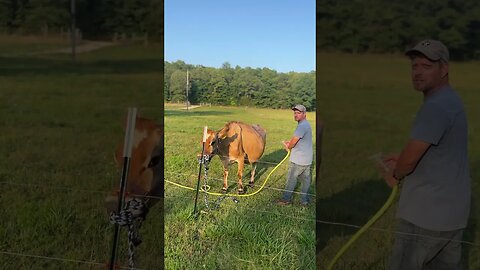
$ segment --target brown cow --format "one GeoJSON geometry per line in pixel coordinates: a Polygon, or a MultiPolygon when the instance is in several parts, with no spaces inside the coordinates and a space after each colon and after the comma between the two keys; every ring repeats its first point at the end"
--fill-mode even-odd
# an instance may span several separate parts
{"type": "MultiPolygon", "coordinates": [[[[163,140],[161,127],[155,121],[137,116],[135,125],[134,136],[132,146],[132,151],[126,189],[126,201],[137,195],[139,199],[144,199],[147,209],[159,201],[159,197],[163,197],[163,181],[161,181],[163,170],[163,140]],[[147,197],[152,196],[157,198],[147,197]]],[[[106,199],[107,212],[116,212],[118,203],[118,186],[106,199]]],[[[123,166],[123,142],[116,149],[115,157],[117,165],[121,170],[123,166]]]]}
{"type": "Polygon", "coordinates": [[[210,156],[218,155],[222,161],[224,180],[222,191],[226,192],[228,185],[227,186],[228,170],[228,165],[236,161],[238,165],[237,177],[238,175],[238,193],[244,193],[242,179],[245,160],[252,165],[251,178],[249,182],[250,186],[253,186],[256,167],[256,163],[260,159],[264,152],[266,140],[266,131],[258,125],[249,125],[241,122],[233,121],[225,124],[225,126],[220,130],[216,132],[209,130],[207,132],[207,137],[205,145],[205,155],[210,156]]]}

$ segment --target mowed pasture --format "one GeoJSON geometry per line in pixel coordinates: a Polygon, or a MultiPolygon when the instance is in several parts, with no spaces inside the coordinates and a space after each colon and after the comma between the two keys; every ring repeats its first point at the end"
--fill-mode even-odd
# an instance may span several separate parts
{"type": "Polygon", "coordinates": [[[59,37],[50,37],[28,36],[6,35],[0,35],[0,56],[17,56],[29,54],[34,54],[50,50],[68,47],[70,41],[67,37],[67,39],[59,37]]]}
{"type": "MultiPolygon", "coordinates": [[[[410,78],[410,61],[401,55],[357,55],[334,53],[317,53],[317,62],[319,66],[317,73],[317,101],[321,119],[326,124],[323,139],[323,160],[318,181],[317,206],[317,219],[319,219],[317,234],[317,261],[319,269],[324,269],[337,252],[358,229],[342,225],[329,225],[324,222],[335,222],[363,226],[385,202],[391,191],[376,172],[374,163],[369,157],[379,152],[388,153],[399,152],[408,139],[410,128],[414,117],[423,100],[423,96],[413,90],[410,78]]],[[[449,74],[451,83],[463,99],[469,122],[469,154],[472,182],[472,206],[470,220],[463,239],[474,244],[463,243],[463,262],[465,269],[480,269],[480,235],[478,225],[480,214],[480,191],[479,180],[480,144],[478,140],[480,133],[478,118],[480,114],[480,93],[478,89],[478,75],[480,71],[480,62],[457,63],[452,61],[449,74]]],[[[389,210],[373,227],[380,230],[369,230],[349,249],[336,265],[336,269],[386,269],[394,240],[396,202],[389,210]]]]}
{"type": "MultiPolygon", "coordinates": [[[[207,197],[210,210],[206,209],[204,193],[199,193],[198,206],[200,210],[208,210],[196,219],[192,217],[196,192],[165,183],[165,269],[315,269],[315,208],[314,203],[305,208],[300,206],[300,194],[294,194],[294,204],[287,206],[279,206],[275,203],[280,199],[285,184],[288,160],[273,173],[263,189],[258,193],[250,197],[236,197],[240,201],[236,203],[230,198],[224,198],[216,208],[215,203],[219,197],[210,195],[207,197]]],[[[201,139],[204,125],[213,130],[220,130],[225,123],[234,120],[254,124],[259,124],[266,129],[267,135],[265,152],[257,168],[255,187],[246,189],[247,194],[252,193],[260,187],[273,167],[282,160],[286,154],[281,141],[290,139],[296,126],[292,110],[281,110],[235,107],[205,106],[186,111],[183,105],[175,105],[165,104],[165,179],[190,187],[195,187],[199,169],[196,157],[202,150],[201,139]]],[[[222,186],[222,166],[218,157],[213,157],[208,174],[208,182],[212,192],[219,192],[222,186]]],[[[236,163],[230,166],[229,183],[229,192],[235,197],[237,186],[236,163]]],[[[250,166],[246,165],[243,180],[245,187],[248,183],[250,172],[250,166]]],[[[315,112],[307,113],[307,118],[315,131],[315,112]]],[[[314,174],[310,193],[315,194],[314,174]]]]}
{"type": "MultiPolygon", "coordinates": [[[[0,223],[0,269],[104,269],[110,258],[114,226],[110,224],[104,206],[104,198],[110,191],[118,186],[121,174],[115,165],[113,156],[116,147],[124,138],[123,122],[129,106],[137,106],[140,114],[160,121],[163,116],[163,103],[161,96],[163,83],[161,46],[121,45],[77,55],[77,62],[71,63],[69,55],[46,55],[30,57],[17,54],[17,43],[23,53],[29,54],[27,40],[10,40],[10,47],[2,46],[0,54],[17,56],[0,57],[0,160],[0,212],[2,216],[0,223]]],[[[160,269],[162,263],[163,240],[162,213],[158,207],[152,208],[140,231],[144,241],[136,250],[138,260],[137,267],[145,269],[160,269]]],[[[118,261],[123,268],[127,266],[127,241],[126,230],[122,229],[120,240],[118,261]]],[[[41,43],[29,45],[32,52],[41,47],[62,47],[62,43],[46,45],[41,43]]]]}

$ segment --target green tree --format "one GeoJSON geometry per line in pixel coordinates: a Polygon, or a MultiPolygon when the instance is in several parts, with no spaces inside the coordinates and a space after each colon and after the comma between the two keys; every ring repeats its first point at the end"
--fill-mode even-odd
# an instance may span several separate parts
{"type": "Polygon", "coordinates": [[[450,49],[452,59],[457,60],[472,59],[480,49],[479,35],[480,1],[474,0],[426,0],[422,1],[410,0],[394,0],[390,1],[376,0],[351,1],[318,0],[317,5],[317,47],[323,50],[332,51],[332,50],[356,53],[370,52],[383,53],[404,52],[406,48],[413,46],[417,42],[426,38],[441,39],[450,49]]]}
{"type": "Polygon", "coordinates": [[[25,20],[23,24],[25,31],[35,33],[40,31],[47,35],[50,30],[48,29],[54,28],[58,29],[63,28],[69,25],[70,19],[69,6],[70,0],[30,0],[26,8],[25,13],[25,20]]]}
{"type": "Polygon", "coordinates": [[[6,0],[0,0],[0,31],[5,32],[3,33],[8,33],[13,29],[15,16],[15,5],[14,7],[15,2],[14,1],[6,0]]]}
{"type": "Polygon", "coordinates": [[[224,63],[221,68],[217,68],[189,65],[182,61],[171,62],[165,62],[165,101],[181,102],[185,101],[186,75],[186,70],[189,69],[191,86],[189,93],[189,99],[191,103],[209,103],[217,105],[242,106],[250,106],[274,108],[290,108],[291,104],[302,103],[310,110],[314,110],[315,104],[315,72],[305,73],[301,73],[291,72],[287,74],[278,72],[268,68],[258,68],[254,69],[249,67],[243,68],[237,66],[233,69],[228,62],[224,63]]]}

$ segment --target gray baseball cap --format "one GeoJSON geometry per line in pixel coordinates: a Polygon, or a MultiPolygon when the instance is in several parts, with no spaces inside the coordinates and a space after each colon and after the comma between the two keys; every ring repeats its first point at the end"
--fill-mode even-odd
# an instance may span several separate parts
{"type": "Polygon", "coordinates": [[[447,47],[441,42],[437,40],[426,40],[419,42],[417,45],[410,49],[405,52],[405,55],[409,56],[415,53],[420,53],[424,55],[429,59],[433,61],[437,61],[441,59],[446,62],[448,63],[449,59],[449,52],[447,47]]]}
{"type": "Polygon", "coordinates": [[[298,104],[299,105],[294,105],[296,106],[292,107],[292,110],[297,110],[301,112],[306,112],[306,110],[305,106],[298,104]]]}

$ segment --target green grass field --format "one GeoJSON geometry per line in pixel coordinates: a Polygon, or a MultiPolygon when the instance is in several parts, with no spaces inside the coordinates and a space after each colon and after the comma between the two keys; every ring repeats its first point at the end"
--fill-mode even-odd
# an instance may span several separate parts
{"type": "MultiPolygon", "coordinates": [[[[155,119],[161,119],[163,112],[162,87],[163,81],[161,47],[153,45],[147,47],[133,45],[113,47],[78,55],[76,64],[69,61],[70,55],[52,55],[33,58],[25,57],[0,58],[0,166],[0,212],[3,217],[0,221],[0,269],[104,269],[110,257],[113,226],[109,223],[104,207],[104,196],[119,183],[120,173],[114,164],[113,153],[116,145],[123,140],[122,122],[129,106],[137,106],[142,115],[155,119]],[[41,256],[50,258],[30,257],[41,256]]],[[[144,240],[137,250],[138,260],[137,267],[148,269],[159,269],[163,247],[159,244],[164,235],[161,225],[161,210],[153,207],[140,232],[144,240]]],[[[2,53],[17,52],[18,47],[25,46],[24,40],[11,40],[9,46],[1,46],[2,53]]],[[[126,266],[126,232],[122,230],[119,258],[122,266],[126,266]]],[[[30,49],[35,50],[42,45],[30,44],[30,49]]]]}
{"type": "MultiPolygon", "coordinates": [[[[239,197],[239,203],[235,203],[230,199],[224,199],[217,210],[211,210],[199,216],[198,221],[191,217],[194,206],[195,192],[166,183],[165,204],[165,269],[315,269],[315,208],[313,204],[303,209],[299,204],[299,194],[294,195],[294,204],[290,206],[279,206],[275,204],[280,198],[286,179],[287,161],[273,173],[263,190],[251,197],[239,197]]],[[[187,112],[178,106],[166,105],[165,110],[165,179],[195,188],[198,171],[196,156],[201,150],[202,130],[205,125],[214,130],[218,130],[228,121],[237,120],[252,124],[256,123],[267,129],[267,143],[262,162],[257,169],[255,188],[246,191],[251,193],[261,186],[267,175],[286,154],[280,141],[290,139],[296,126],[291,110],[282,110],[224,107],[200,107],[187,112]]],[[[213,157],[208,174],[211,190],[218,193],[222,186],[222,167],[218,157],[213,157]]],[[[230,166],[229,187],[234,194],[236,190],[236,164],[230,166]]],[[[204,194],[200,193],[198,203],[200,210],[206,210],[204,194]]],[[[315,114],[310,112],[307,116],[314,130],[315,114]]],[[[249,165],[244,172],[244,184],[248,182],[249,165]]],[[[209,204],[213,206],[218,197],[208,196],[209,204]]],[[[310,193],[316,192],[313,183],[310,193]]]]}
{"type": "MultiPolygon", "coordinates": [[[[318,53],[317,58],[318,67],[317,103],[321,118],[325,125],[325,131],[323,139],[323,161],[318,181],[317,220],[362,225],[381,207],[388,197],[390,190],[376,172],[373,161],[368,158],[378,152],[388,153],[399,152],[408,138],[409,130],[415,114],[422,101],[423,96],[413,90],[410,80],[410,64],[408,59],[402,56],[358,55],[327,53],[318,53]]],[[[480,69],[480,62],[450,63],[450,82],[463,98],[469,121],[469,155],[471,168],[473,195],[471,217],[464,236],[464,241],[473,242],[476,246],[464,244],[463,261],[465,269],[480,269],[480,235],[476,226],[480,217],[478,197],[480,193],[479,180],[480,144],[477,139],[480,127],[477,120],[480,113],[480,95],[478,91],[478,76],[480,69]]],[[[336,269],[386,269],[393,242],[394,219],[395,205],[373,226],[387,231],[370,230],[348,250],[338,263],[336,269]]],[[[324,269],[337,252],[357,230],[343,226],[318,223],[317,264],[320,269],[324,269]]]]}

